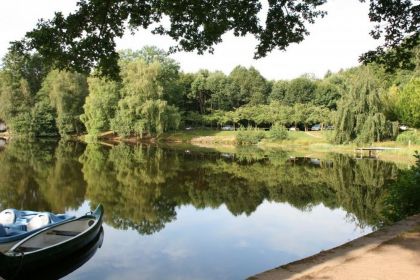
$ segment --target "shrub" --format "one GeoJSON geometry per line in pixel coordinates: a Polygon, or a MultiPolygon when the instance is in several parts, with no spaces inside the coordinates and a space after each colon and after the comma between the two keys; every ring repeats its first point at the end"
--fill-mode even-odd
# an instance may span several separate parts
{"type": "Polygon", "coordinates": [[[388,194],[385,200],[384,214],[392,221],[398,221],[408,216],[419,213],[420,209],[420,155],[417,151],[415,155],[417,164],[409,169],[403,169],[398,171],[398,180],[391,184],[388,190],[388,194]]]}
{"type": "Polygon", "coordinates": [[[268,133],[268,138],[272,139],[273,140],[284,140],[288,138],[288,131],[286,127],[278,123],[275,123],[270,129],[270,130],[268,133]]]}
{"type": "Polygon", "coordinates": [[[237,143],[241,145],[252,144],[256,144],[265,137],[265,133],[257,128],[249,127],[245,129],[246,128],[241,127],[238,131],[236,138],[237,143]]]}
{"type": "Polygon", "coordinates": [[[398,135],[396,141],[402,144],[408,145],[409,143],[414,144],[420,145],[420,133],[419,133],[415,131],[407,131],[398,135]]]}

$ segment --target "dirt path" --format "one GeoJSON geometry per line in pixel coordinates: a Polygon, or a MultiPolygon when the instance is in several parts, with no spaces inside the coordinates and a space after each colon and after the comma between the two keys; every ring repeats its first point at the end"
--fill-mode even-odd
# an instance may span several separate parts
{"type": "Polygon", "coordinates": [[[310,133],[312,132],[306,131],[305,132],[306,134],[312,137],[319,138],[323,138],[319,135],[317,135],[310,133]]]}
{"type": "Polygon", "coordinates": [[[285,265],[249,278],[255,280],[278,280],[283,279],[318,280],[340,279],[347,280],[403,280],[420,279],[420,215],[415,215],[394,225],[355,240],[333,249],[326,251],[305,259],[285,265]]]}

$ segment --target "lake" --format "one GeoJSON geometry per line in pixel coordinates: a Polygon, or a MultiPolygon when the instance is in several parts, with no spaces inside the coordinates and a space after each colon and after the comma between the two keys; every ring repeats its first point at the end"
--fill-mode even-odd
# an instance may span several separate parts
{"type": "Polygon", "coordinates": [[[398,185],[401,171],[395,164],[372,159],[355,159],[341,154],[327,154],[321,158],[296,156],[293,152],[278,150],[260,150],[256,148],[238,148],[231,152],[219,152],[215,150],[188,146],[159,147],[150,145],[121,145],[113,146],[60,141],[38,142],[10,141],[0,152],[0,208],[28,209],[82,215],[102,202],[105,209],[103,245],[89,261],[66,277],[70,279],[245,279],[255,274],[345,243],[406,216],[410,208],[410,196],[399,193],[398,185]]]}

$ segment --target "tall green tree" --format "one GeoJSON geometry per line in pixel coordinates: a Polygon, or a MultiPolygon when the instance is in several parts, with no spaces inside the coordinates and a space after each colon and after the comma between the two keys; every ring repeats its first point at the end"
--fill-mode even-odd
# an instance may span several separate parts
{"type": "Polygon", "coordinates": [[[195,77],[195,78],[191,85],[191,94],[188,99],[194,100],[198,106],[200,114],[205,114],[207,110],[207,105],[208,101],[211,97],[211,93],[208,87],[207,83],[207,79],[210,73],[206,70],[200,70],[195,77]]]}
{"type": "Polygon", "coordinates": [[[270,91],[269,85],[263,76],[253,67],[251,67],[248,69],[242,66],[236,66],[232,71],[229,76],[234,84],[239,88],[239,92],[237,100],[234,105],[234,107],[238,107],[247,104],[252,105],[263,104],[267,103],[268,95],[270,91]]]}
{"type": "Polygon", "coordinates": [[[99,133],[110,129],[111,120],[115,117],[115,113],[120,96],[120,84],[117,82],[97,77],[88,77],[89,94],[83,107],[85,112],[81,116],[81,120],[84,124],[89,135],[93,137],[98,137],[99,133]]]}
{"type": "Polygon", "coordinates": [[[373,72],[369,67],[364,66],[359,68],[356,74],[351,77],[350,82],[350,91],[343,96],[338,105],[337,116],[335,124],[336,129],[335,140],[338,143],[347,143],[353,141],[364,143],[369,143],[392,137],[397,133],[396,129],[396,125],[387,120],[385,115],[382,111],[382,106],[380,98],[381,87],[373,72]]]}
{"type": "Polygon", "coordinates": [[[217,72],[210,73],[207,79],[207,88],[211,91],[211,96],[210,101],[212,110],[222,110],[227,111],[233,109],[235,99],[237,92],[237,87],[233,86],[233,81],[223,73],[219,71],[215,71],[217,72]]]}
{"type": "Polygon", "coordinates": [[[81,74],[56,70],[52,70],[47,76],[43,83],[38,95],[48,97],[51,105],[54,109],[56,113],[56,125],[61,136],[66,136],[75,133],[79,133],[83,132],[84,128],[83,124],[80,119],[80,116],[83,112],[83,106],[85,102],[85,99],[88,94],[88,87],[86,77],[81,74]]]}
{"type": "Polygon", "coordinates": [[[337,102],[340,98],[342,93],[339,85],[335,84],[330,80],[332,79],[326,79],[322,80],[317,83],[314,95],[314,103],[317,105],[324,106],[330,109],[334,109],[334,111],[337,107],[337,102]]]}
{"type": "Polygon", "coordinates": [[[283,126],[292,124],[293,122],[291,118],[293,114],[293,108],[285,105],[279,102],[271,102],[269,106],[269,110],[266,111],[266,114],[272,117],[272,122],[270,123],[274,124],[277,123],[283,125],[283,126]]]}
{"type": "Polygon", "coordinates": [[[403,89],[399,94],[397,105],[398,114],[403,122],[413,127],[420,127],[420,77],[414,77],[403,89]]]}
{"type": "Polygon", "coordinates": [[[57,121],[57,113],[55,109],[51,104],[49,96],[45,92],[41,91],[37,94],[35,104],[32,110],[32,131],[34,136],[39,137],[55,137],[59,135],[59,133],[56,121],[57,121]]]}
{"type": "Polygon", "coordinates": [[[44,64],[42,59],[39,54],[27,54],[23,55],[17,52],[9,51],[3,59],[2,68],[0,71],[0,118],[6,121],[11,132],[15,134],[26,135],[33,135],[34,132],[32,111],[36,100],[35,96],[39,89],[43,80],[47,73],[47,68],[44,64]]]}
{"type": "Polygon", "coordinates": [[[32,123],[31,111],[34,101],[29,84],[24,78],[17,77],[9,71],[1,70],[0,73],[0,119],[5,121],[10,131],[17,134],[27,135],[32,134],[31,121],[32,123]]]}
{"type": "Polygon", "coordinates": [[[38,53],[30,54],[22,54],[18,52],[10,51],[3,57],[3,64],[2,68],[12,74],[15,78],[20,79],[24,79],[28,82],[32,95],[35,95],[39,90],[43,81],[49,72],[50,71],[49,66],[45,64],[45,60],[38,53]]]}
{"type": "Polygon", "coordinates": [[[155,46],[146,46],[137,51],[127,50],[120,51],[120,64],[123,65],[128,62],[128,63],[135,60],[140,59],[144,60],[148,65],[155,62],[160,64],[160,69],[159,74],[157,78],[162,86],[163,91],[162,94],[162,98],[166,100],[170,105],[179,106],[181,105],[180,100],[181,102],[182,89],[178,83],[179,77],[179,73],[180,67],[178,62],[173,59],[169,57],[168,53],[161,49],[155,46]]]}
{"type": "Polygon", "coordinates": [[[286,94],[288,90],[288,85],[289,85],[288,81],[280,80],[275,82],[274,81],[271,92],[269,96],[269,101],[274,102],[272,101],[284,102],[286,94]]]}
{"type": "Polygon", "coordinates": [[[393,120],[398,120],[400,117],[398,110],[398,101],[400,94],[400,90],[398,86],[394,84],[382,93],[380,97],[383,108],[384,113],[388,119],[393,120]]]}
{"type": "Polygon", "coordinates": [[[198,112],[199,110],[194,99],[193,100],[192,86],[192,82],[193,84],[195,78],[195,74],[193,73],[186,73],[182,72],[179,74],[179,78],[178,83],[180,88],[181,94],[180,100],[178,102],[178,106],[180,110],[184,112],[188,111],[193,112],[198,112]]]}
{"type": "Polygon", "coordinates": [[[118,103],[115,117],[111,123],[111,128],[122,136],[128,136],[134,134],[142,137],[144,133],[155,134],[159,134],[167,130],[176,128],[179,124],[180,120],[180,116],[176,107],[169,105],[167,101],[163,99],[164,86],[158,78],[161,76],[162,67],[160,63],[156,61],[149,64],[140,58],[124,64],[122,70],[122,79],[121,98],[118,103]]]}
{"type": "Polygon", "coordinates": [[[301,77],[290,81],[284,99],[285,104],[290,105],[297,103],[308,103],[314,101],[315,97],[316,84],[314,80],[310,79],[307,77],[301,77]]]}

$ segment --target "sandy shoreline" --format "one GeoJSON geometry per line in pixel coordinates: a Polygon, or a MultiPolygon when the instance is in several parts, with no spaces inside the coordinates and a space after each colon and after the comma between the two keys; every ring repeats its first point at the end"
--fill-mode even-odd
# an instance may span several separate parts
{"type": "Polygon", "coordinates": [[[297,261],[293,262],[248,278],[249,280],[300,279],[312,280],[317,279],[364,279],[369,280],[378,279],[407,279],[420,279],[420,213],[380,230],[359,238],[335,248],[321,252],[313,256],[297,261]]]}

